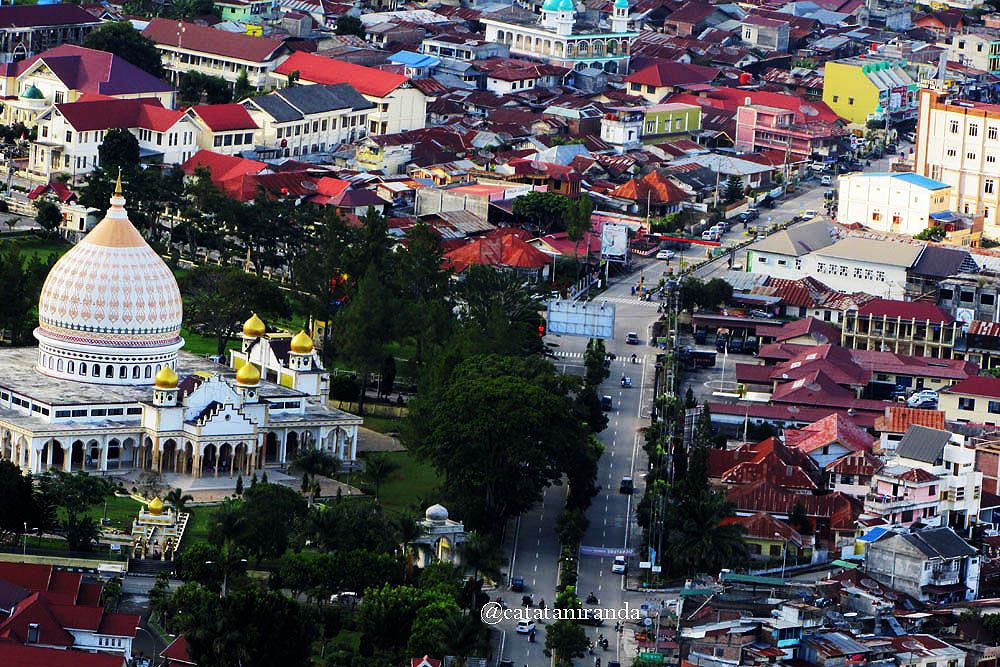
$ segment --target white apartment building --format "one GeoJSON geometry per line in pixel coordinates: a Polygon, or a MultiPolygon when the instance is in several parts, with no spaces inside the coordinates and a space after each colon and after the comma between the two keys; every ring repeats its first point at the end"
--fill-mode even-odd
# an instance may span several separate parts
{"type": "Polygon", "coordinates": [[[294,86],[244,100],[243,105],[260,129],[255,132],[255,140],[258,145],[280,149],[283,156],[292,157],[312,154],[331,150],[344,143],[350,143],[366,135],[368,114],[374,109],[374,105],[346,83],[330,85],[294,86]]]}
{"type": "Polygon", "coordinates": [[[176,84],[184,72],[195,72],[218,77],[235,84],[242,72],[246,72],[248,84],[258,90],[274,88],[277,82],[268,75],[289,56],[290,51],[284,43],[274,39],[224,31],[196,24],[156,18],[149,23],[142,34],[153,42],[161,52],[163,64],[171,81],[176,84]]]}
{"type": "Polygon", "coordinates": [[[105,99],[55,105],[40,115],[36,122],[38,134],[30,149],[28,171],[48,179],[55,173],[68,173],[74,180],[88,173],[98,165],[100,147],[108,130],[122,128],[127,129],[138,139],[142,160],[166,164],[182,164],[198,150],[197,142],[198,126],[181,110],[164,109],[156,100],[116,99],[105,99]]]}
{"type": "Polygon", "coordinates": [[[279,84],[295,72],[300,84],[327,85],[348,84],[375,106],[367,112],[367,135],[393,134],[426,127],[427,97],[423,92],[412,85],[409,78],[404,75],[354,64],[299,51],[294,53],[271,74],[274,84],[279,84]]]}
{"type": "Polygon", "coordinates": [[[938,488],[938,513],[941,527],[950,527],[960,532],[969,527],[978,517],[981,504],[983,474],[975,469],[975,449],[964,446],[964,437],[945,431],[912,424],[897,446],[895,458],[890,463],[914,469],[920,469],[937,476],[940,480],[938,488]]]}
{"type": "Polygon", "coordinates": [[[847,225],[859,224],[872,230],[914,236],[932,225],[931,215],[949,210],[950,189],[948,185],[914,173],[867,173],[857,172],[839,177],[837,222],[847,225]]]}
{"type": "Polygon", "coordinates": [[[950,186],[949,209],[961,214],[984,215],[984,237],[1000,240],[1000,105],[952,100],[943,92],[924,89],[919,92],[920,100],[914,161],[914,172],[950,186]]]}
{"type": "Polygon", "coordinates": [[[949,35],[944,41],[937,43],[941,47],[946,48],[948,52],[948,60],[989,72],[1000,70],[1000,36],[994,31],[984,31],[982,32],[966,32],[949,35]]]}

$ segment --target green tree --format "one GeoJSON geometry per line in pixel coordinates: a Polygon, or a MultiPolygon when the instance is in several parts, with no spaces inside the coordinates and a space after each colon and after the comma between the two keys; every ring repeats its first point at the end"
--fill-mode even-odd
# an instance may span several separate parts
{"type": "Polygon", "coordinates": [[[275,283],[233,267],[210,266],[197,267],[179,282],[185,303],[185,319],[188,326],[200,328],[216,336],[217,355],[223,355],[230,340],[234,338],[240,330],[243,323],[253,311],[265,319],[272,317],[287,317],[292,313],[284,293],[275,283]]]}
{"type": "Polygon", "coordinates": [[[385,348],[392,336],[393,326],[393,299],[381,278],[375,265],[371,263],[360,281],[355,295],[339,313],[337,318],[339,351],[357,370],[361,378],[358,412],[363,415],[369,373],[378,366],[385,354],[385,348]]]}
{"type": "Polygon", "coordinates": [[[43,198],[35,202],[36,213],[35,220],[46,236],[52,237],[57,235],[59,227],[63,220],[63,217],[59,205],[48,199],[43,198]]]}
{"type": "Polygon", "coordinates": [[[233,87],[223,78],[194,71],[187,71],[180,74],[178,89],[179,103],[184,106],[192,106],[202,104],[225,104],[233,102],[233,87]]]}
{"type": "Polygon", "coordinates": [[[31,477],[24,475],[19,467],[8,460],[0,460],[0,542],[7,542],[15,535],[23,534],[25,522],[31,527],[37,526],[36,520],[37,510],[31,477]]]}
{"type": "Polygon", "coordinates": [[[113,577],[104,583],[101,594],[101,604],[106,607],[110,608],[112,612],[116,611],[123,595],[122,580],[120,577],[113,577]]]}
{"type": "Polygon", "coordinates": [[[592,228],[592,217],[594,206],[590,196],[585,194],[567,206],[567,238],[574,243],[574,260],[577,265],[577,278],[580,272],[579,249],[580,242],[592,228]]]}
{"type": "Polygon", "coordinates": [[[88,516],[81,516],[74,512],[70,511],[64,524],[65,536],[70,549],[76,551],[90,551],[100,537],[100,530],[94,519],[88,516]]]}
{"type": "Polygon", "coordinates": [[[242,546],[259,561],[264,558],[279,556],[288,548],[292,534],[297,529],[297,525],[305,516],[307,512],[306,501],[294,490],[278,484],[260,483],[245,491],[240,509],[246,529],[241,536],[242,546]]]}
{"type": "Polygon", "coordinates": [[[169,575],[162,570],[157,576],[151,589],[148,596],[151,612],[151,619],[160,624],[165,623],[164,619],[168,609],[170,596],[169,581],[169,575]]]}
{"type": "Polygon", "coordinates": [[[383,358],[380,370],[378,393],[380,397],[388,397],[392,392],[396,376],[396,366],[395,357],[391,354],[386,354],[383,358]]]}
{"type": "Polygon", "coordinates": [[[178,512],[182,512],[186,511],[187,502],[194,500],[193,496],[184,492],[181,488],[175,488],[168,492],[164,500],[172,506],[178,512]]]}
{"type": "Polygon", "coordinates": [[[464,356],[491,353],[519,356],[538,353],[544,350],[543,342],[538,333],[538,328],[543,321],[538,312],[538,306],[524,282],[513,273],[499,271],[490,267],[477,265],[467,268],[459,296],[461,327],[454,332],[447,345],[452,353],[464,356]]]}
{"type": "Polygon", "coordinates": [[[588,386],[597,387],[610,376],[610,361],[608,357],[604,341],[600,339],[589,339],[584,355],[585,377],[585,382],[588,386]]]}
{"type": "Polygon", "coordinates": [[[138,141],[134,135],[126,129],[113,128],[107,131],[99,148],[99,158],[101,167],[105,172],[116,176],[118,168],[127,176],[135,172],[138,168],[140,153],[140,149],[138,141]]]}
{"type": "Polygon", "coordinates": [[[743,186],[742,181],[739,176],[731,175],[726,180],[723,198],[724,202],[728,204],[735,202],[743,198],[743,186]]]}
{"type": "Polygon", "coordinates": [[[946,232],[944,228],[940,226],[932,225],[923,230],[914,236],[915,239],[927,241],[940,242],[945,238],[946,232]]]}
{"type": "Polygon", "coordinates": [[[567,197],[554,193],[538,191],[532,191],[514,199],[512,209],[515,217],[544,233],[566,230],[567,212],[572,203],[567,197]]]}
{"type": "Polygon", "coordinates": [[[465,567],[473,569],[473,577],[477,580],[484,578],[494,581],[499,579],[501,572],[501,565],[503,560],[500,550],[500,546],[494,537],[481,534],[472,530],[467,536],[465,542],[462,546],[462,561],[465,567]]]}
{"type": "Polygon", "coordinates": [[[236,481],[235,488],[234,492],[236,496],[242,496],[244,489],[244,484],[242,474],[238,474],[237,480],[236,481]]]}
{"type": "Polygon", "coordinates": [[[570,620],[562,619],[554,622],[547,627],[545,633],[545,655],[554,657],[555,665],[559,667],[572,667],[574,659],[583,657],[589,645],[589,641],[582,626],[570,620]]]}
{"type": "Polygon", "coordinates": [[[358,17],[345,15],[337,18],[336,23],[335,32],[339,35],[354,35],[361,38],[365,38],[365,28],[363,23],[358,17]]]}
{"type": "Polygon", "coordinates": [[[412,337],[416,347],[414,362],[419,366],[425,362],[428,350],[435,342],[447,339],[454,325],[454,316],[452,310],[452,286],[450,270],[443,268],[443,251],[439,234],[425,223],[419,223],[409,230],[404,251],[397,253],[395,272],[396,290],[399,296],[398,308],[402,314],[397,323],[399,334],[412,337]]]}
{"type": "Polygon", "coordinates": [[[398,464],[390,459],[383,453],[376,453],[374,452],[367,455],[365,459],[364,468],[362,474],[362,478],[373,487],[376,501],[378,501],[380,488],[383,483],[399,468],[398,464]]]}
{"type": "Polygon", "coordinates": [[[305,448],[298,451],[290,466],[291,470],[295,472],[301,472],[313,476],[333,477],[340,468],[341,462],[338,458],[327,452],[316,448],[305,448]]]}
{"type": "Polygon", "coordinates": [[[155,77],[162,78],[164,74],[160,52],[152,41],[134,28],[130,22],[126,21],[103,24],[99,29],[90,33],[84,38],[83,46],[90,49],[112,53],[118,56],[155,77]]]}
{"type": "Polygon", "coordinates": [[[579,419],[569,395],[569,383],[546,361],[535,358],[523,359],[490,355],[470,358],[458,364],[439,387],[429,387],[410,402],[410,417],[404,435],[412,451],[433,464],[444,477],[443,490],[471,528],[491,532],[541,499],[542,488],[559,480],[590,444],[586,425],[579,419]]]}
{"type": "Polygon", "coordinates": [[[556,531],[559,536],[561,544],[567,546],[574,547],[580,543],[589,525],[589,521],[583,511],[578,508],[567,508],[560,513],[556,520],[556,531]]]}
{"type": "Polygon", "coordinates": [[[249,85],[247,70],[245,69],[241,69],[234,86],[233,97],[234,101],[239,101],[251,96],[256,91],[249,85]]]}

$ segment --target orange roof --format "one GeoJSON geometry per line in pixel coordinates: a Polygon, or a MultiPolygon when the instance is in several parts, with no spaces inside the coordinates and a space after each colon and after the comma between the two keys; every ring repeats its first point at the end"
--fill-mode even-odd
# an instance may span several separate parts
{"type": "Polygon", "coordinates": [[[181,166],[181,170],[188,175],[192,175],[200,167],[206,168],[210,173],[212,182],[219,188],[224,181],[250,174],[257,174],[269,167],[266,163],[233,156],[225,155],[206,150],[199,150],[181,166]]]}
{"type": "Polygon", "coordinates": [[[611,191],[609,196],[636,201],[647,201],[664,204],[685,201],[689,198],[689,195],[660,172],[654,171],[639,179],[632,179],[611,191]]]}
{"type": "Polygon", "coordinates": [[[321,84],[330,84],[347,83],[360,93],[374,97],[385,97],[408,81],[408,76],[324,57],[302,51],[296,51],[275,70],[275,74],[286,75],[298,70],[300,80],[321,84]]]}
{"type": "Polygon", "coordinates": [[[548,255],[511,233],[482,238],[449,252],[445,256],[445,263],[460,272],[472,264],[477,264],[497,267],[539,269],[547,265],[551,259],[548,255]]]}
{"type": "Polygon", "coordinates": [[[773,540],[785,540],[800,548],[804,542],[801,534],[786,523],[775,518],[769,512],[761,511],[749,516],[738,516],[728,517],[721,522],[722,525],[733,524],[741,525],[745,528],[747,537],[752,539],[773,540]]]}
{"type": "Polygon", "coordinates": [[[899,433],[905,433],[911,425],[918,425],[945,431],[945,413],[939,410],[921,409],[898,406],[887,406],[883,416],[878,417],[875,421],[875,429],[880,432],[899,433]]]}

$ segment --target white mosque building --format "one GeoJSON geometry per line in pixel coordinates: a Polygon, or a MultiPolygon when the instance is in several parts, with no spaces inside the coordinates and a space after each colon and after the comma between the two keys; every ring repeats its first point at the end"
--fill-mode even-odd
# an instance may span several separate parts
{"type": "Polygon", "coordinates": [[[608,21],[599,23],[587,20],[584,14],[579,13],[574,0],[544,0],[539,15],[516,2],[500,11],[484,14],[479,18],[485,29],[485,41],[508,45],[511,54],[531,58],[578,71],[588,68],[594,68],[610,73],[627,73],[632,43],[640,33],[629,29],[630,9],[628,0],[615,0],[608,21]]]}
{"type": "Polygon", "coordinates": [[[356,459],[357,431],[362,419],[324,404],[329,381],[308,335],[267,334],[265,325],[255,314],[244,324],[242,349],[232,354],[232,369],[181,350],[182,301],[174,275],[129,221],[119,183],[105,218],[55,264],[44,283],[39,302],[38,348],[0,349],[0,455],[34,474],[50,470],[106,472],[138,469],[200,476],[233,476],[290,462],[301,447],[319,447],[348,462],[356,459]]]}

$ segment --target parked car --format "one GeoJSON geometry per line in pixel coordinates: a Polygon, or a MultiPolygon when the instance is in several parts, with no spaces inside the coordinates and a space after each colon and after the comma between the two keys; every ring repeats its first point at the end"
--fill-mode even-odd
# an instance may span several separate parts
{"type": "Polygon", "coordinates": [[[615,556],[611,569],[612,573],[617,574],[625,574],[627,570],[627,562],[625,556],[615,556]]]}
{"type": "Polygon", "coordinates": [[[723,352],[726,350],[728,339],[728,334],[718,334],[716,340],[716,348],[717,352],[723,352]]]}
{"type": "Polygon", "coordinates": [[[534,621],[528,620],[518,620],[516,627],[516,632],[519,634],[528,634],[535,631],[536,625],[534,621]]]}
{"type": "Polygon", "coordinates": [[[612,410],[612,397],[609,395],[601,395],[601,407],[603,411],[608,411],[612,410]]]}
{"type": "Polygon", "coordinates": [[[633,477],[627,476],[622,478],[620,485],[620,493],[622,494],[629,495],[633,493],[634,489],[634,482],[633,477]]]}
{"type": "Polygon", "coordinates": [[[826,186],[828,186],[832,184],[832,176],[830,175],[823,175],[820,180],[821,185],[826,186]]]}
{"type": "Polygon", "coordinates": [[[749,312],[750,316],[755,318],[770,319],[774,319],[774,314],[770,312],[758,309],[754,309],[749,312]]]}
{"type": "Polygon", "coordinates": [[[660,250],[655,256],[657,260],[665,260],[669,261],[676,256],[676,252],[669,250],[660,250]]]}
{"type": "Polygon", "coordinates": [[[639,345],[641,341],[640,340],[636,332],[628,332],[625,339],[625,343],[631,345],[639,345]]]}
{"type": "Polygon", "coordinates": [[[818,215],[818,211],[814,209],[808,209],[804,211],[803,215],[807,217],[807,219],[810,219],[815,217],[818,215]]]}
{"type": "Polygon", "coordinates": [[[907,400],[908,407],[915,408],[923,408],[936,407],[938,404],[938,393],[934,390],[924,389],[911,394],[907,400]]]}
{"type": "Polygon", "coordinates": [[[522,592],[525,590],[524,579],[520,577],[514,577],[511,581],[511,592],[522,592]]]}

